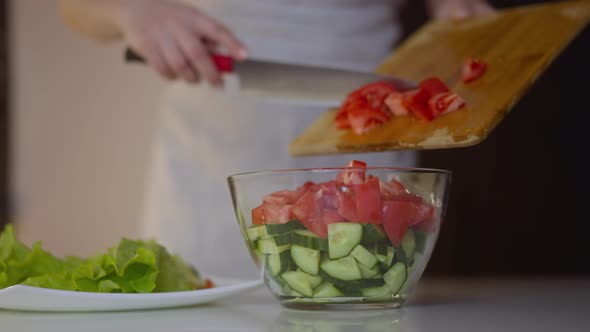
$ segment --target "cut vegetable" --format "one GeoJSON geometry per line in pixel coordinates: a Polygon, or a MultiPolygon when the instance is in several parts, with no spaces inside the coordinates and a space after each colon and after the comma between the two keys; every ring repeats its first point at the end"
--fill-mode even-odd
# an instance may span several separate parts
{"type": "Polygon", "coordinates": [[[387,285],[383,285],[378,287],[362,288],[361,291],[362,295],[366,297],[385,299],[390,298],[392,297],[392,293],[388,286],[387,285]]]}
{"type": "Polygon", "coordinates": [[[259,239],[274,235],[282,234],[297,229],[302,229],[304,228],[302,224],[295,220],[292,220],[285,224],[267,224],[251,227],[247,229],[247,234],[250,241],[254,241],[259,239]]]}
{"type": "Polygon", "coordinates": [[[313,297],[316,298],[325,298],[338,297],[343,295],[334,285],[328,282],[325,281],[322,283],[314,289],[314,292],[313,297]]]}
{"type": "Polygon", "coordinates": [[[371,224],[363,224],[362,244],[369,246],[374,243],[380,242],[387,241],[387,236],[381,225],[371,224]]]}
{"type": "Polygon", "coordinates": [[[361,264],[358,265],[363,279],[369,279],[379,275],[380,270],[379,267],[380,266],[375,265],[374,267],[370,269],[361,264]]]}
{"type": "Polygon", "coordinates": [[[401,244],[405,254],[407,260],[411,260],[413,256],[415,251],[416,245],[416,238],[415,234],[413,230],[409,229],[403,239],[401,244]]]}
{"type": "MultiPolygon", "coordinates": [[[[258,249],[261,253],[266,254],[279,254],[287,250],[291,247],[291,243],[283,244],[278,244],[276,243],[276,239],[273,237],[269,237],[271,238],[267,238],[258,240],[258,249]]],[[[281,242],[282,240],[278,241],[281,242]]]]}
{"type": "Polygon", "coordinates": [[[298,267],[303,271],[309,274],[314,275],[319,275],[319,265],[321,256],[320,251],[303,247],[298,245],[292,245],[290,252],[293,260],[298,267]]]}
{"type": "MultiPolygon", "coordinates": [[[[368,297],[375,299],[391,300],[408,283],[414,284],[415,280],[406,281],[407,277],[418,278],[426,263],[423,253],[428,250],[427,242],[436,228],[430,228],[430,224],[437,225],[440,221],[434,207],[408,189],[395,178],[382,179],[368,172],[366,163],[352,160],[338,174],[334,180],[318,183],[309,182],[295,190],[280,190],[264,197],[263,208],[272,207],[269,211],[282,216],[271,220],[285,219],[282,213],[284,206],[289,207],[291,222],[254,225],[247,230],[248,244],[258,254],[265,267],[264,276],[268,285],[276,285],[280,294],[307,298],[314,297],[368,297]]],[[[444,90],[445,86],[440,80],[432,79],[422,85],[426,94],[444,90]]]]}
{"type": "Polygon", "coordinates": [[[397,294],[402,287],[405,282],[407,278],[407,269],[405,263],[398,262],[391,267],[383,276],[384,282],[389,288],[393,294],[397,294]]]}
{"type": "Polygon", "coordinates": [[[333,278],[344,281],[356,280],[360,280],[362,277],[362,275],[355,259],[349,256],[335,260],[324,260],[320,266],[323,271],[328,275],[333,278]]]}
{"type": "Polygon", "coordinates": [[[480,59],[472,58],[468,58],[465,62],[462,68],[461,73],[462,79],[465,84],[469,83],[476,80],[485,74],[487,70],[487,63],[480,59]]]}
{"type": "Polygon", "coordinates": [[[278,276],[289,268],[291,264],[291,259],[290,255],[288,251],[284,251],[279,254],[270,254],[266,255],[266,266],[268,270],[272,276],[278,276]]]}
{"type": "Polygon", "coordinates": [[[308,297],[312,297],[313,291],[308,279],[303,272],[295,271],[290,271],[283,273],[281,277],[292,290],[299,293],[303,296],[308,297]]]}
{"type": "Polygon", "coordinates": [[[416,230],[414,230],[415,235],[416,239],[416,251],[422,253],[423,253],[426,248],[427,241],[428,237],[428,233],[422,231],[416,230]]]}
{"type": "Polygon", "coordinates": [[[335,259],[347,256],[361,241],[362,235],[362,225],[355,223],[336,223],[328,225],[328,250],[330,259],[335,259]]]}
{"type": "Polygon", "coordinates": [[[291,233],[291,238],[292,244],[311,249],[317,250],[328,251],[328,241],[319,237],[319,236],[308,230],[296,230],[291,233]]]}
{"type": "Polygon", "coordinates": [[[352,251],[350,255],[356,259],[359,264],[369,269],[372,269],[378,263],[378,259],[365,248],[361,245],[357,245],[352,251]]]}
{"type": "Polygon", "coordinates": [[[395,256],[395,250],[393,247],[389,246],[387,248],[387,254],[383,256],[384,255],[376,255],[376,256],[381,263],[381,266],[386,270],[390,268],[393,262],[393,260],[395,256]]]}

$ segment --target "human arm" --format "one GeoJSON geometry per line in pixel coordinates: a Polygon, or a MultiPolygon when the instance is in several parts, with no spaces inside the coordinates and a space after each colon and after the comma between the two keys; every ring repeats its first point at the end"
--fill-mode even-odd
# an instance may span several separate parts
{"type": "Polygon", "coordinates": [[[60,10],[66,25],[92,39],[104,41],[124,40],[136,52],[143,56],[147,63],[164,77],[171,79],[180,78],[190,82],[197,82],[202,76],[216,86],[221,83],[221,76],[210,58],[210,53],[222,47],[228,51],[230,55],[239,60],[247,56],[245,48],[232,32],[216,20],[203,13],[196,8],[174,0],[60,0],[60,10]]]}
{"type": "Polygon", "coordinates": [[[487,14],[494,12],[494,8],[485,0],[426,0],[427,8],[430,15],[433,19],[452,19],[456,20],[476,16],[487,14]]]}

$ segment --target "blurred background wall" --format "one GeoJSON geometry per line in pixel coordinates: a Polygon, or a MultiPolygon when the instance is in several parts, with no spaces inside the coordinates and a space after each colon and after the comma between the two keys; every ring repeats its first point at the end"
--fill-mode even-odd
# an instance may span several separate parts
{"type": "MultiPolygon", "coordinates": [[[[4,36],[8,37],[2,56],[8,56],[10,70],[1,72],[10,74],[10,82],[2,81],[4,97],[9,97],[10,102],[0,115],[0,129],[10,121],[10,146],[6,140],[9,131],[1,130],[0,161],[0,222],[7,213],[8,177],[12,182],[12,214],[18,221],[19,235],[24,241],[43,240],[45,246],[59,254],[90,254],[113,244],[122,236],[135,236],[151,137],[155,126],[158,97],[162,82],[150,71],[138,66],[125,66],[121,60],[122,46],[102,48],[84,40],[63,28],[56,11],[56,1],[4,0],[9,20],[2,22],[4,36]]],[[[422,166],[450,169],[455,175],[448,215],[427,274],[488,275],[501,274],[590,274],[590,267],[587,263],[587,238],[590,234],[590,218],[586,212],[590,186],[588,154],[590,108],[587,103],[590,50],[590,34],[587,28],[581,35],[540,79],[502,124],[484,143],[472,148],[422,152],[422,166]]],[[[421,1],[411,1],[404,17],[407,35],[425,21],[425,12],[421,1]]],[[[539,2],[520,0],[497,0],[491,2],[500,7],[539,2]]]]}
{"type": "Polygon", "coordinates": [[[132,66],[125,66],[122,60],[122,46],[99,47],[67,30],[62,24],[57,9],[57,1],[14,0],[7,1],[9,17],[10,94],[12,153],[11,164],[14,194],[14,213],[21,237],[27,241],[42,239],[46,246],[60,254],[71,253],[89,254],[116,243],[122,235],[131,236],[136,234],[139,207],[148,157],[148,142],[154,126],[160,87],[160,80],[150,71],[132,66]]]}

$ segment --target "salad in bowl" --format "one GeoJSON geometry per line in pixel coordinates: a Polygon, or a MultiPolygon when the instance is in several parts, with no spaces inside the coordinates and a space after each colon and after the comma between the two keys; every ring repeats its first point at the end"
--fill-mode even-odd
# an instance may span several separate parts
{"type": "Polygon", "coordinates": [[[450,172],[430,169],[407,169],[387,167],[368,167],[363,161],[352,161],[342,168],[301,169],[255,172],[232,175],[228,180],[237,217],[244,239],[255,263],[260,267],[265,283],[275,297],[286,307],[303,309],[318,308],[338,309],[355,308],[392,308],[400,306],[411,292],[424,270],[434,247],[444,214],[450,180],[450,172]]]}

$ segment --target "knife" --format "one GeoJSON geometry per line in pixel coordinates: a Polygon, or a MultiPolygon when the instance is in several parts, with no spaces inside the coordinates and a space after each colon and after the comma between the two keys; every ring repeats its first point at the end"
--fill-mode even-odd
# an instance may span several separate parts
{"type": "MultiPolygon", "coordinates": [[[[213,53],[212,59],[218,70],[223,73],[227,74],[231,73],[236,74],[239,79],[240,93],[254,97],[298,103],[319,105],[327,107],[334,107],[339,106],[349,93],[366,84],[378,81],[388,82],[401,91],[416,88],[416,83],[396,77],[368,72],[347,70],[316,66],[310,66],[250,59],[243,61],[235,61],[230,57],[213,53]]],[[[128,48],[125,53],[125,60],[129,62],[145,62],[142,57],[128,48]]]]}

